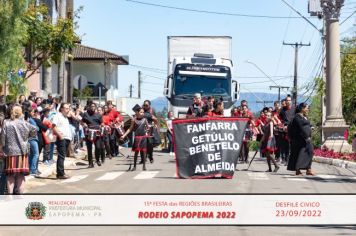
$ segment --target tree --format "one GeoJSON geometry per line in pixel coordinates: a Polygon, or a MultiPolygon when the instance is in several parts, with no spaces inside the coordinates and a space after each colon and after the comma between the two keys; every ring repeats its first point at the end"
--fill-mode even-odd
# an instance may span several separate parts
{"type": "Polygon", "coordinates": [[[344,44],[342,45],[341,66],[342,85],[342,89],[343,111],[345,120],[350,124],[356,124],[356,37],[349,39],[343,39],[344,44]]]}
{"type": "Polygon", "coordinates": [[[311,98],[311,103],[309,115],[309,119],[314,129],[312,133],[312,141],[314,146],[319,147],[321,146],[322,136],[321,138],[322,130],[322,114],[321,99],[323,99],[323,94],[325,94],[325,83],[322,79],[323,78],[318,78],[318,77],[314,79],[314,86],[316,91],[314,95],[311,98]]]}
{"type": "Polygon", "coordinates": [[[46,5],[36,5],[35,1],[31,1],[27,10],[23,16],[23,22],[27,25],[26,43],[25,41],[26,54],[22,56],[27,57],[27,66],[24,74],[24,78],[27,79],[38,69],[43,65],[48,66],[53,63],[56,64],[60,62],[62,54],[67,50],[74,48],[77,39],[74,33],[73,20],[71,19],[58,19],[56,24],[53,24],[51,18],[48,13],[48,9],[46,5]]]}
{"type": "Polygon", "coordinates": [[[20,68],[24,68],[23,47],[26,37],[27,27],[22,20],[22,18],[26,8],[26,0],[0,0],[0,83],[4,85],[8,80],[10,83],[10,90],[13,90],[17,82],[17,78],[22,74],[17,73],[20,68]]]}
{"type": "Polygon", "coordinates": [[[46,5],[42,4],[38,5],[35,0],[0,0],[0,83],[8,82],[9,93],[14,97],[26,90],[25,84],[26,80],[30,77],[42,66],[48,66],[53,63],[59,63],[64,52],[73,48],[78,40],[74,32],[74,24],[72,19],[59,19],[53,24],[46,5]]]}

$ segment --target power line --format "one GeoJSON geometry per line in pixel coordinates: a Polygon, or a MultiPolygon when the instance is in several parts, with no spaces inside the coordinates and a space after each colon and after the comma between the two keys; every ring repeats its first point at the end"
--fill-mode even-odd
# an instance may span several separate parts
{"type": "MultiPolygon", "coordinates": [[[[278,73],[281,59],[282,57],[283,52],[283,48],[284,48],[282,44],[281,46],[279,56],[278,62],[277,65],[275,72],[276,73],[278,73]]],[[[284,33],[283,40],[284,41],[288,32],[290,21],[290,19],[288,19],[287,25],[284,33]]],[[[292,10],[290,10],[289,16],[291,16],[292,12],[292,10]]],[[[293,0],[293,6],[294,4],[295,0],[294,2],[293,0]]]]}
{"type": "Polygon", "coordinates": [[[308,18],[304,16],[297,10],[286,1],[284,0],[280,0],[283,2],[290,8],[299,15],[305,20],[314,28],[318,31],[320,32],[320,31],[308,18]]]}
{"type": "Polygon", "coordinates": [[[158,94],[159,93],[156,89],[156,91],[148,89],[141,89],[144,91],[152,92],[158,94]]]}
{"type": "MultiPolygon", "coordinates": [[[[233,76],[233,78],[256,78],[254,79],[263,78],[268,78],[265,76],[233,76]]],[[[275,78],[280,78],[293,77],[293,75],[276,75],[274,76],[270,76],[268,77],[275,78]]]]}
{"type": "Polygon", "coordinates": [[[143,81],[142,83],[146,84],[157,85],[163,86],[163,84],[162,83],[158,83],[150,82],[143,81]]]}
{"type": "Polygon", "coordinates": [[[343,20],[340,24],[341,25],[345,22],[356,13],[356,9],[353,13],[343,20]]]}
{"type": "MultiPolygon", "coordinates": [[[[267,81],[256,81],[252,82],[240,83],[241,84],[254,84],[267,83],[272,81],[268,80],[265,80],[267,81]]],[[[287,78],[291,78],[294,76],[287,76],[282,78],[276,79],[273,81],[285,80],[287,78]]],[[[267,77],[263,77],[261,78],[265,78],[267,77]]]]}
{"type": "Polygon", "coordinates": [[[260,101],[264,101],[259,97],[255,94],[255,93],[243,86],[242,88],[241,86],[242,89],[248,91],[249,92],[254,96],[260,101]]]}
{"type": "Polygon", "coordinates": [[[238,17],[257,18],[279,19],[298,19],[301,17],[280,16],[262,15],[244,14],[238,13],[220,12],[203,10],[193,9],[178,7],[171,6],[158,4],[151,3],[138,1],[132,0],[125,0],[128,2],[145,5],[163,8],[165,8],[177,10],[194,12],[201,13],[210,14],[221,15],[225,15],[238,17]]]}
{"type": "Polygon", "coordinates": [[[161,80],[165,81],[167,79],[160,77],[154,76],[146,74],[144,74],[144,77],[148,77],[161,80]]]}
{"type": "Polygon", "coordinates": [[[130,65],[128,66],[135,67],[147,70],[153,71],[159,73],[167,73],[167,70],[162,69],[158,68],[144,66],[133,64],[128,64],[130,65]]]}

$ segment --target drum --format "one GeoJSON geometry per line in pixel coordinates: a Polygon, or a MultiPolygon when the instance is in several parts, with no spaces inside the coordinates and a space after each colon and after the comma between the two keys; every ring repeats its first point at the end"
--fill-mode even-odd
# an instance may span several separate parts
{"type": "Polygon", "coordinates": [[[94,143],[98,136],[100,137],[101,135],[101,130],[93,129],[86,129],[85,132],[85,134],[87,141],[94,143]]]}
{"type": "Polygon", "coordinates": [[[125,131],[123,126],[121,125],[115,125],[115,129],[117,138],[118,138],[120,146],[121,145],[127,143],[129,141],[127,137],[124,138],[124,140],[119,139],[124,135],[126,131],[125,131]]]}

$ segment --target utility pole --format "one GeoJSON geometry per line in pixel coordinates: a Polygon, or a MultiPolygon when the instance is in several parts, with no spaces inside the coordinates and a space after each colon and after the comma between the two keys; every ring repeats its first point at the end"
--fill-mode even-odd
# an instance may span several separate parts
{"type": "Polygon", "coordinates": [[[263,100],[261,101],[256,101],[256,103],[263,103],[263,106],[266,107],[266,104],[269,103],[273,103],[274,101],[263,100]]]}
{"type": "Polygon", "coordinates": [[[138,71],[138,98],[141,99],[141,78],[142,80],[141,75],[141,71],[138,71]]]}
{"type": "Polygon", "coordinates": [[[133,90],[133,86],[134,85],[130,84],[129,89],[129,97],[132,98],[133,90]]]}
{"type": "Polygon", "coordinates": [[[288,89],[291,87],[283,86],[269,86],[271,91],[272,88],[278,88],[278,101],[281,101],[280,96],[281,89],[288,89]]]}
{"type": "Polygon", "coordinates": [[[293,101],[295,108],[297,105],[297,98],[298,80],[298,52],[299,48],[303,47],[304,46],[310,46],[310,43],[306,44],[301,43],[297,43],[297,42],[293,44],[294,43],[285,43],[283,40],[283,45],[289,45],[293,47],[294,47],[295,51],[295,55],[294,70],[294,74],[293,91],[292,95],[293,99],[293,101]]]}

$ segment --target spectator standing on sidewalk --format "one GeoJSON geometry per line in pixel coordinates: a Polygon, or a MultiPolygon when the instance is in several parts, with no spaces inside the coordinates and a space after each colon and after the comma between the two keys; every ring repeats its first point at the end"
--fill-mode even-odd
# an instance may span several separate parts
{"type": "Polygon", "coordinates": [[[3,151],[5,156],[5,172],[7,176],[7,186],[9,194],[14,194],[15,184],[17,188],[17,193],[22,194],[24,189],[25,175],[29,174],[28,143],[28,139],[36,136],[36,127],[35,127],[23,119],[22,108],[16,105],[11,109],[11,118],[4,121],[3,127],[1,135],[1,143],[3,147],[3,151]]]}
{"type": "Polygon", "coordinates": [[[174,156],[173,135],[173,123],[174,116],[172,111],[169,111],[167,115],[166,125],[167,127],[167,137],[169,142],[168,146],[168,150],[170,154],[170,156],[174,156]]]}
{"type": "Polygon", "coordinates": [[[69,178],[69,176],[65,174],[64,167],[64,163],[68,147],[72,138],[72,133],[68,118],[68,114],[70,110],[70,105],[67,103],[61,103],[59,110],[59,114],[58,112],[53,118],[52,122],[53,128],[53,130],[57,137],[57,141],[56,141],[58,157],[57,160],[57,178],[60,179],[65,179],[69,178]]]}
{"type": "Polygon", "coordinates": [[[52,124],[48,117],[49,117],[50,109],[46,108],[42,111],[42,121],[43,125],[47,127],[47,129],[46,131],[42,131],[43,140],[44,144],[43,150],[43,163],[48,165],[52,163],[48,162],[50,161],[50,155],[51,143],[53,143],[56,141],[56,137],[53,133],[52,126],[52,124]]]}
{"type": "Polygon", "coordinates": [[[30,115],[28,122],[36,128],[36,136],[32,137],[29,138],[30,150],[29,159],[30,175],[31,175],[35,176],[40,174],[40,173],[37,168],[38,164],[39,156],[39,141],[38,136],[37,134],[40,133],[40,129],[35,120],[36,112],[35,114],[35,109],[31,108],[29,110],[29,117],[30,115]]]}

